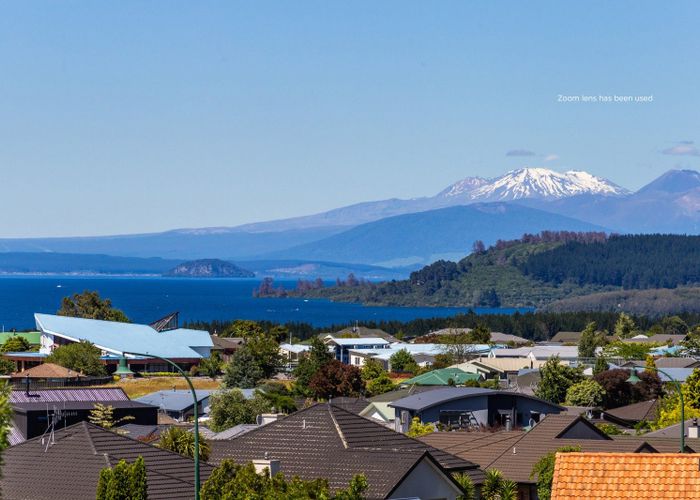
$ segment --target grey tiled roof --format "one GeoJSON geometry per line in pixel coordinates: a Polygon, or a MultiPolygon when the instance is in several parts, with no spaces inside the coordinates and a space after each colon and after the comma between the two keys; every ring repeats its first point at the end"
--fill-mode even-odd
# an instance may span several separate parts
{"type": "MultiPolygon", "coordinates": [[[[49,440],[38,437],[7,449],[4,453],[4,465],[0,482],[3,498],[22,500],[94,500],[100,470],[107,466],[114,466],[121,458],[131,463],[139,456],[143,456],[146,466],[149,498],[153,500],[174,500],[194,498],[194,472],[193,461],[171,452],[157,448],[109,431],[85,422],[55,432],[54,444],[47,446],[49,440]]],[[[211,465],[203,463],[201,467],[202,482],[206,480],[213,469],[211,465]]]]}
{"type": "Polygon", "coordinates": [[[477,484],[483,481],[483,473],[474,464],[393,431],[383,426],[335,406],[327,404],[317,404],[277,421],[258,428],[232,440],[212,442],[211,461],[217,463],[228,457],[240,463],[263,458],[267,452],[269,459],[280,460],[282,472],[289,477],[296,475],[304,479],[327,478],[332,489],[345,488],[355,474],[365,473],[369,484],[368,497],[384,499],[403,477],[427,452],[444,468],[451,471],[466,471],[477,484]]]}
{"type": "Polygon", "coordinates": [[[10,397],[10,403],[60,402],[67,401],[82,401],[95,402],[118,401],[130,401],[125,392],[120,388],[71,388],[64,389],[30,390],[28,396],[25,390],[12,390],[10,397]]]}

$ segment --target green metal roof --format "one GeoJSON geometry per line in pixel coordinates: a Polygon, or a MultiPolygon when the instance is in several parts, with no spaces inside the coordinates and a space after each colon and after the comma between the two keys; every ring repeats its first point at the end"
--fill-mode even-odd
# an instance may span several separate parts
{"type": "Polygon", "coordinates": [[[480,379],[480,375],[473,373],[469,373],[457,368],[444,368],[435,370],[434,370],[401,382],[401,385],[438,385],[445,386],[449,385],[449,380],[452,379],[457,386],[463,384],[467,381],[472,380],[478,381],[480,379]]]}
{"type": "Polygon", "coordinates": [[[31,332],[0,332],[0,345],[6,341],[11,337],[16,335],[24,338],[31,344],[40,345],[41,332],[37,331],[33,331],[31,332]]]}

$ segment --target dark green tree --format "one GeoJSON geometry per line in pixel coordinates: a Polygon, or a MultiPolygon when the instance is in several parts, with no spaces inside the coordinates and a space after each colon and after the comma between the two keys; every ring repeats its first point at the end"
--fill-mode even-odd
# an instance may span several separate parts
{"type": "Polygon", "coordinates": [[[581,367],[570,367],[561,363],[558,356],[553,356],[540,369],[541,379],[535,391],[536,396],[556,404],[564,403],[568,389],[573,385],[583,380],[584,376],[581,367]]]}
{"type": "Polygon", "coordinates": [[[316,373],[326,364],[334,359],[333,355],[329,352],[328,348],[319,337],[313,337],[310,344],[310,349],[308,353],[304,355],[295,369],[293,374],[296,378],[295,387],[295,392],[300,395],[310,397],[313,393],[309,386],[311,380],[316,373]]]}
{"type": "Polygon", "coordinates": [[[211,379],[215,379],[221,372],[224,364],[218,351],[211,351],[210,357],[202,359],[199,364],[198,368],[198,372],[211,378],[211,379]]]}
{"type": "Polygon", "coordinates": [[[58,315],[63,316],[121,322],[129,322],[128,317],[120,310],[113,307],[110,299],[102,299],[97,291],[90,291],[86,290],[82,293],[77,293],[70,297],[63,298],[61,306],[57,313],[58,315]]]}
{"type": "Polygon", "coordinates": [[[130,464],[124,460],[120,460],[114,468],[105,468],[100,471],[96,494],[96,500],[148,500],[148,489],[146,471],[143,459],[140,455],[134,463],[130,464]]]}
{"type": "Polygon", "coordinates": [[[553,452],[547,454],[538,460],[533,467],[530,476],[531,479],[536,478],[538,499],[542,500],[549,500],[551,496],[551,491],[553,480],[556,457],[557,452],[563,453],[572,452],[581,452],[580,446],[567,446],[560,448],[553,452]]]}
{"type": "Polygon", "coordinates": [[[49,355],[46,359],[46,363],[54,363],[84,375],[93,376],[97,376],[106,374],[106,370],[101,360],[101,351],[93,344],[87,341],[81,341],[60,346],[49,355]]]}
{"type": "MultiPolygon", "coordinates": [[[[491,342],[491,331],[489,327],[483,323],[479,323],[476,327],[469,332],[469,336],[472,343],[483,344],[487,344],[491,342]]],[[[492,307],[498,307],[497,305],[492,307]]]]}
{"type": "Polygon", "coordinates": [[[225,366],[223,381],[226,388],[255,388],[265,375],[259,360],[247,345],[244,345],[234,353],[229,362],[225,366]]]}
{"type": "Polygon", "coordinates": [[[578,346],[579,357],[584,358],[593,358],[597,347],[601,347],[606,344],[605,332],[597,331],[597,324],[594,322],[590,322],[582,332],[578,346]]]}
{"type": "Polygon", "coordinates": [[[210,398],[210,426],[215,432],[219,432],[239,424],[250,424],[255,423],[258,415],[270,412],[273,406],[271,402],[263,396],[257,392],[250,400],[246,399],[240,390],[234,389],[214,393],[210,398]]]}
{"type": "Polygon", "coordinates": [[[0,352],[22,352],[30,350],[31,346],[27,340],[23,337],[17,335],[13,335],[6,340],[0,347],[0,352]]]}
{"type": "Polygon", "coordinates": [[[689,329],[687,323],[682,319],[678,316],[670,316],[665,318],[661,321],[661,325],[663,329],[663,333],[667,334],[676,335],[688,335],[689,329]]]}
{"type": "Polygon", "coordinates": [[[389,359],[389,365],[393,373],[394,372],[415,372],[418,368],[418,367],[413,357],[407,349],[401,349],[392,355],[389,359]]]}
{"type": "Polygon", "coordinates": [[[604,356],[598,356],[597,355],[595,364],[593,368],[593,376],[598,375],[598,374],[608,370],[609,366],[608,362],[607,361],[604,356]]]}

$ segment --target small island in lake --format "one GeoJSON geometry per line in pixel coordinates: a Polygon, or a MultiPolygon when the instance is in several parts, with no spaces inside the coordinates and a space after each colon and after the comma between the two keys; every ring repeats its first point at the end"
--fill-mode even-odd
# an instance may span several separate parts
{"type": "Polygon", "coordinates": [[[217,259],[201,259],[182,263],[162,275],[166,277],[181,277],[204,278],[250,278],[256,275],[252,272],[241,268],[230,262],[217,259]]]}

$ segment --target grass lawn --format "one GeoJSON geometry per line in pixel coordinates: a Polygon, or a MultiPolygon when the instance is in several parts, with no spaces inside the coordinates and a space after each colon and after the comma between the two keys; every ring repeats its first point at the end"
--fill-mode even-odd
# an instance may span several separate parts
{"type": "MultiPolygon", "coordinates": [[[[173,389],[189,389],[188,385],[183,377],[144,377],[130,379],[128,378],[122,379],[109,386],[112,387],[121,387],[131,399],[140,397],[155,391],[173,389]]],[[[207,389],[211,390],[221,388],[221,382],[203,377],[196,377],[191,379],[195,389],[207,389]]]]}

